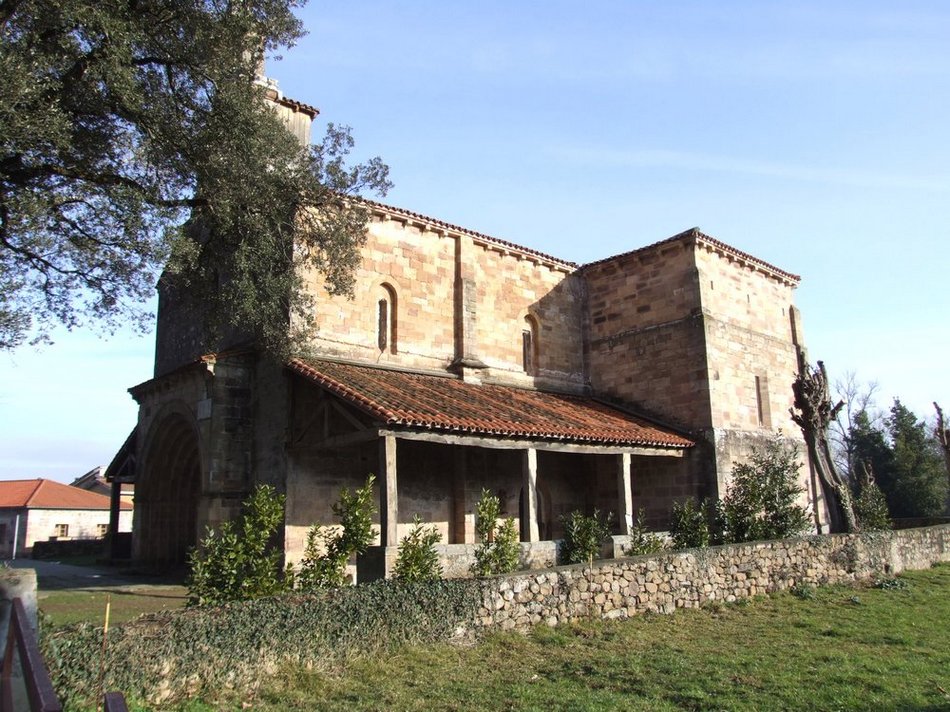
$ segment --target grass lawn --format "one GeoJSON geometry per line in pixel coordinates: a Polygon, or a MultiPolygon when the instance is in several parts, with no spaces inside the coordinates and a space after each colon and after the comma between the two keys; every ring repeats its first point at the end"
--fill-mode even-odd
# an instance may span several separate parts
{"type": "Polygon", "coordinates": [[[138,585],[88,589],[79,589],[38,592],[38,607],[51,625],[58,626],[83,621],[103,625],[107,594],[110,599],[110,623],[118,623],[130,620],[144,613],[152,613],[167,609],[183,607],[187,599],[187,590],[184,586],[166,585],[138,585]]]}
{"type": "MultiPolygon", "coordinates": [[[[905,575],[905,588],[825,588],[800,597],[788,593],[721,607],[679,612],[671,616],[646,615],[632,620],[536,629],[529,634],[496,634],[471,647],[444,645],[414,647],[355,661],[331,674],[297,669],[269,682],[252,700],[224,700],[224,709],[246,707],[262,710],[597,710],[950,710],[950,565],[905,575]]],[[[217,709],[194,702],[187,709],[217,709]]]]}

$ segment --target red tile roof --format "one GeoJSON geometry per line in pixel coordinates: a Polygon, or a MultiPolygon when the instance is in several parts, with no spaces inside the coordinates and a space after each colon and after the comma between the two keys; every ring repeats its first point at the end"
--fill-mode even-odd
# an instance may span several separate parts
{"type": "Polygon", "coordinates": [[[388,425],[483,435],[525,437],[582,443],[683,448],[694,445],[691,441],[671,431],[590,398],[497,385],[466,383],[459,379],[329,361],[295,359],[288,364],[290,369],[340,397],[388,425]]]}
{"type": "MultiPolygon", "coordinates": [[[[110,506],[110,497],[45,479],[20,480],[0,481],[0,508],[63,509],[108,510],[110,506]]],[[[131,504],[124,502],[120,504],[121,509],[127,510],[132,508],[131,504]]]]}

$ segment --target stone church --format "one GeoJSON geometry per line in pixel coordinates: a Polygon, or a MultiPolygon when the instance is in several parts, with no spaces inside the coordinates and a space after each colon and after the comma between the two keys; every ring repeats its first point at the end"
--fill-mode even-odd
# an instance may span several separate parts
{"type": "MultiPolygon", "coordinates": [[[[135,496],[133,555],[141,561],[178,563],[208,528],[236,515],[245,497],[257,483],[270,483],[286,495],[283,543],[288,561],[299,560],[310,525],[334,523],[331,507],[343,487],[358,487],[374,472],[378,491],[378,544],[359,563],[361,580],[386,574],[415,514],[438,527],[447,574],[463,574],[474,547],[474,506],[483,488],[499,495],[504,513],[518,521],[525,565],[551,565],[563,515],[574,510],[614,512],[618,537],[626,533],[641,508],[652,528],[666,529],[671,505],[680,499],[722,496],[733,464],[776,434],[800,445],[802,437],[788,416],[802,327],[792,298],[800,278],[695,229],[584,266],[404,209],[371,202],[372,216],[356,277],[355,299],[326,295],[320,274],[307,275],[307,284],[317,297],[318,327],[310,357],[275,366],[249,347],[202,354],[193,313],[160,290],[154,378],[129,390],[141,408],[133,437],[135,496]]],[[[273,89],[270,98],[304,142],[317,109],[285,98],[273,89]]],[[[820,530],[824,511],[814,479],[805,465],[800,480],[820,530]]]]}

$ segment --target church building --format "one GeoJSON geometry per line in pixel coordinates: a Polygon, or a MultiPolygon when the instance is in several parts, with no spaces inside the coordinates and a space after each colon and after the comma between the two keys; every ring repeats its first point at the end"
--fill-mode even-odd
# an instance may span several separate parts
{"type": "MultiPolygon", "coordinates": [[[[243,498],[259,483],[270,483],[286,495],[283,543],[288,562],[299,561],[310,525],[335,523],[331,508],[342,487],[359,488],[370,473],[376,474],[378,543],[359,564],[361,581],[387,574],[415,515],[439,528],[446,574],[463,576],[475,545],[474,507],[484,488],[499,496],[504,514],[518,520],[524,565],[552,565],[562,516],[575,510],[613,512],[619,542],[642,509],[652,529],[666,529],[672,504],[686,498],[722,497],[733,465],[776,436],[796,444],[802,453],[801,484],[820,530],[823,508],[798,431],[789,416],[802,332],[793,294],[800,278],[694,228],[653,244],[582,266],[399,207],[370,202],[372,216],[356,274],[355,298],[327,295],[319,273],[305,276],[316,299],[318,329],[307,357],[276,365],[249,347],[202,354],[194,315],[167,294],[160,294],[154,378],[129,390],[141,407],[133,444],[136,455],[133,556],[142,561],[178,563],[208,528],[237,515],[243,498]]],[[[303,141],[317,110],[275,94],[272,99],[303,141]]]]}

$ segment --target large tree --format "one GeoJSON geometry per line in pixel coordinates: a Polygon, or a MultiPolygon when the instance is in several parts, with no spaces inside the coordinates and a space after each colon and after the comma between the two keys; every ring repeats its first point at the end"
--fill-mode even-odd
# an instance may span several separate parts
{"type": "Polygon", "coordinates": [[[898,518],[928,517],[940,514],[944,507],[947,486],[944,463],[937,439],[923,422],[896,398],[883,424],[875,424],[863,412],[858,415],[850,432],[855,462],[871,473],[883,493],[892,516],[898,518]]]}
{"type": "Polygon", "coordinates": [[[925,517],[939,515],[943,510],[947,483],[944,473],[944,464],[939,445],[924,421],[917,419],[916,415],[896,398],[886,421],[891,446],[892,458],[892,468],[876,473],[879,485],[887,498],[892,517],[925,517]]]}
{"type": "Polygon", "coordinates": [[[386,168],[378,159],[350,168],[343,162],[352,144],[348,131],[332,128],[319,146],[302,148],[268,107],[254,73],[264,55],[293,44],[303,29],[292,13],[296,0],[0,0],[0,348],[12,348],[30,336],[42,336],[55,322],[73,326],[90,322],[109,328],[129,320],[148,324],[142,305],[167,259],[180,287],[207,293],[210,326],[230,323],[279,347],[286,339],[288,314],[308,312],[299,272],[308,265],[325,273],[330,291],[343,294],[352,289],[351,274],[369,214],[353,196],[367,189],[384,193],[388,185],[386,168]]]}

